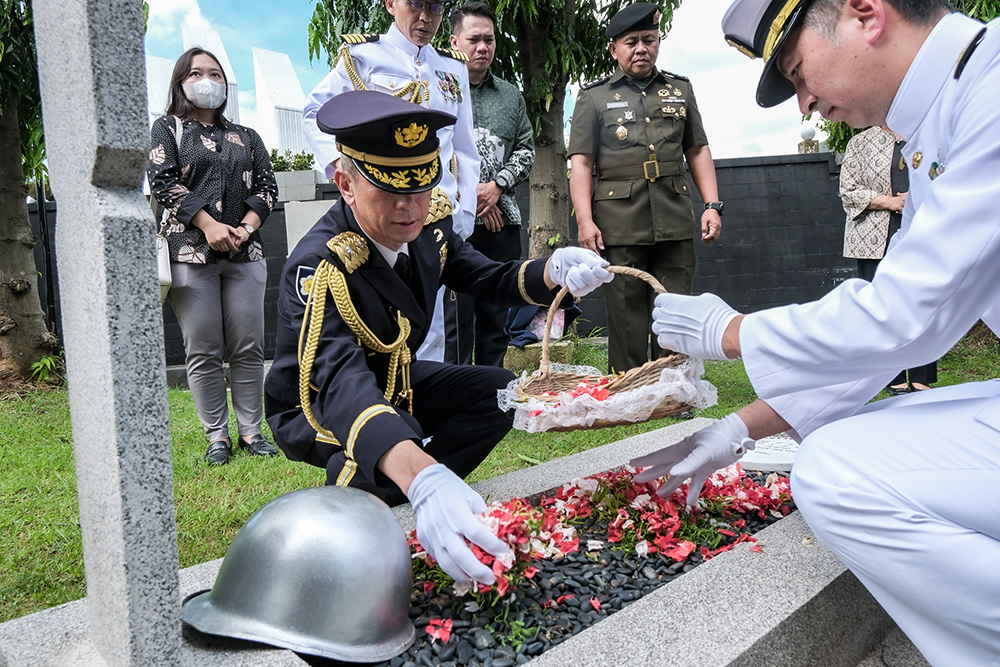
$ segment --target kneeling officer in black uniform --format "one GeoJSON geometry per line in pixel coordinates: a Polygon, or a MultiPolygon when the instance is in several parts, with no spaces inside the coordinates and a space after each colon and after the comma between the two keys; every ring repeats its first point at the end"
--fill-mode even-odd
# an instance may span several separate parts
{"type": "Polygon", "coordinates": [[[316,115],[320,130],[335,135],[344,158],[334,177],[342,196],[296,246],[285,264],[280,287],[275,360],[265,382],[265,412],[276,441],[288,457],[327,469],[327,484],[348,485],[366,490],[395,505],[409,499],[416,513],[418,538],[455,581],[494,583],[493,573],[476,559],[462,537],[499,556],[508,548],[474,517],[486,508],[482,498],[462,481],[511,428],[512,418],[498,409],[496,392],[514,377],[505,369],[486,366],[459,366],[412,359],[428,328],[435,295],[440,284],[501,306],[551,304],[557,285],[566,285],[578,297],[614,277],[598,254],[579,248],[560,248],[551,258],[501,263],[486,258],[452,231],[451,202],[436,186],[442,176],[437,129],[453,124],[456,118],[376,91],[349,91],[329,100],[316,115]]]}

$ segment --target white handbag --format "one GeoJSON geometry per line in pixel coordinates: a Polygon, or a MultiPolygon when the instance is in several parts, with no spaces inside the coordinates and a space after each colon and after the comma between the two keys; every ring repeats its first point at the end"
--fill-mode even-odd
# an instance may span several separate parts
{"type": "Polygon", "coordinates": [[[162,235],[162,227],[161,232],[157,234],[156,238],[157,260],[157,265],[161,299],[162,304],[172,284],[172,279],[169,250],[166,237],[162,235]]]}
{"type": "MultiPolygon", "coordinates": [[[[172,279],[169,250],[165,230],[171,219],[170,210],[163,209],[159,230],[156,237],[157,266],[162,304],[172,284],[172,279]]],[[[174,116],[176,130],[175,137],[179,155],[181,137],[183,130],[183,124],[179,118],[174,116]]]]}

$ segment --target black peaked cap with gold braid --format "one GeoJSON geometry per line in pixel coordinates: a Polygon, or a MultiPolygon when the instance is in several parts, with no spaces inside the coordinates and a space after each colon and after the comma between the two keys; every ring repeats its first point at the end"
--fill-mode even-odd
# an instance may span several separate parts
{"type": "Polygon", "coordinates": [[[399,194],[412,194],[429,190],[439,183],[442,176],[439,141],[437,131],[456,122],[455,116],[441,111],[432,110],[381,92],[356,90],[339,94],[324,104],[318,112],[316,118],[319,130],[336,136],[338,150],[356,164],[360,172],[367,180],[380,189],[399,194]]]}

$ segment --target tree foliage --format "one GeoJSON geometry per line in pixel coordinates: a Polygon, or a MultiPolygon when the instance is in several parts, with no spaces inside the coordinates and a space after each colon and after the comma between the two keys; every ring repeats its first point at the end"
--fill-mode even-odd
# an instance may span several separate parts
{"type": "MultiPolygon", "coordinates": [[[[832,122],[826,119],[820,119],[819,128],[828,134],[824,143],[831,151],[843,153],[846,149],[848,141],[855,135],[868,128],[853,128],[842,122],[832,122]]],[[[973,18],[986,22],[1000,16],[1000,0],[957,0],[953,4],[960,11],[973,18]]]]}
{"type": "Polygon", "coordinates": [[[22,162],[25,177],[28,181],[39,183],[47,180],[47,168],[45,164],[45,147],[32,16],[30,3],[19,0],[0,0],[0,76],[0,115],[6,112],[5,106],[13,106],[18,120],[22,162]]]}
{"type": "MultiPolygon", "coordinates": [[[[492,70],[496,75],[520,85],[526,101],[529,115],[537,131],[541,128],[545,114],[550,111],[556,88],[593,79],[613,71],[615,63],[608,52],[605,30],[609,18],[633,0],[613,0],[608,3],[586,0],[560,2],[556,0],[500,0],[493,5],[498,17],[496,29],[497,49],[492,70]],[[545,57],[542,68],[527,61],[533,46],[545,57]]],[[[310,59],[320,59],[325,52],[327,63],[331,65],[341,44],[340,35],[346,33],[384,33],[393,22],[382,2],[365,2],[358,0],[317,0],[308,30],[310,59]]],[[[662,30],[669,30],[674,10],[680,5],[680,0],[666,0],[663,4],[662,30]]],[[[450,20],[445,16],[434,42],[436,46],[449,48],[450,20]]]]}
{"type": "MultiPolygon", "coordinates": [[[[520,86],[535,133],[536,159],[531,178],[530,202],[531,222],[528,228],[530,255],[537,258],[568,242],[569,199],[567,191],[566,152],[563,128],[565,96],[568,84],[587,81],[612,72],[617,65],[609,55],[604,31],[609,19],[632,0],[497,0],[493,6],[498,17],[496,29],[497,46],[493,73],[520,86]]],[[[325,51],[328,63],[332,63],[344,33],[383,33],[393,20],[380,0],[373,3],[360,0],[317,0],[308,31],[310,57],[317,60],[325,51]]],[[[663,0],[661,27],[667,30],[680,0],[663,0]]],[[[436,37],[435,45],[447,46],[451,27],[446,17],[436,37]]]]}

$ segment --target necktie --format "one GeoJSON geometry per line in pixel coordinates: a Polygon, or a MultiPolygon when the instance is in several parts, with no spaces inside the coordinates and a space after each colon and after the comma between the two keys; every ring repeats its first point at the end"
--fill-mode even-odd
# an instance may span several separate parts
{"type": "Polygon", "coordinates": [[[404,283],[409,287],[411,282],[411,271],[408,256],[405,252],[399,252],[393,268],[396,273],[404,283]]]}

